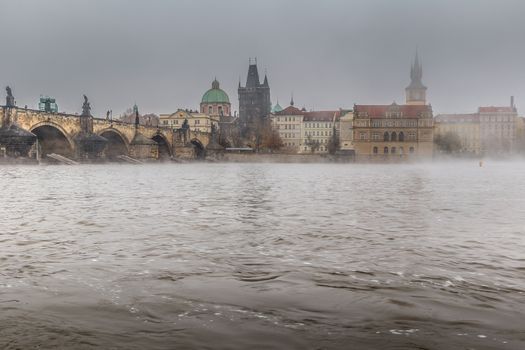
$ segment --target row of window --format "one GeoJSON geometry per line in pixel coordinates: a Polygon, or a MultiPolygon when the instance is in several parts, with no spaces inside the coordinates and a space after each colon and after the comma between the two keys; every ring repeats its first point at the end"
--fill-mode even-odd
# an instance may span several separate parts
{"type": "Polygon", "coordinates": [[[326,131],[320,130],[322,131],[306,131],[305,134],[307,136],[332,136],[332,131],[330,130],[326,131]]]}
{"type": "Polygon", "coordinates": [[[371,122],[372,127],[417,127],[418,125],[418,121],[416,120],[372,120],[372,124],[371,122]]]}
{"type": "MultiPolygon", "coordinates": [[[[225,115],[229,115],[229,111],[227,106],[218,106],[210,106],[212,105],[208,106],[208,114],[212,115],[215,114],[220,115],[224,114],[225,115]]],[[[201,109],[201,113],[206,113],[204,105],[201,109]]]]}
{"type": "MultiPolygon", "coordinates": [[[[397,154],[398,152],[399,151],[399,154],[403,155],[404,153],[404,149],[403,147],[399,147],[399,150],[395,147],[391,147],[390,150],[388,147],[384,147],[383,150],[383,154],[397,154]]],[[[379,149],[376,145],[374,148],[373,146],[373,154],[379,154],[379,149]]],[[[414,146],[409,148],[409,153],[412,154],[415,152],[414,146]]]]}
{"type": "MultiPolygon", "coordinates": [[[[383,135],[382,136],[383,141],[388,142],[404,142],[405,140],[405,136],[404,132],[400,131],[398,135],[395,131],[390,133],[385,131],[383,135]]],[[[408,140],[412,141],[416,140],[416,133],[412,131],[408,133],[408,140]]],[[[380,141],[381,137],[379,133],[372,133],[372,140],[375,141],[380,141]]],[[[360,132],[359,137],[360,140],[367,140],[368,133],[364,132],[360,132]]]]}

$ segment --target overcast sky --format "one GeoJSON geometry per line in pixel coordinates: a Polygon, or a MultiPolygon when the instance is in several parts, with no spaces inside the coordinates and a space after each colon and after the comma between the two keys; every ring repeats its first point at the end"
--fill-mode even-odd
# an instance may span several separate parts
{"type": "Polygon", "coordinates": [[[423,62],[423,82],[428,88],[428,99],[436,113],[475,111],[479,105],[507,105],[514,94],[521,115],[525,106],[525,0],[361,0],[256,0],[0,0],[0,86],[10,85],[20,106],[36,107],[41,93],[55,97],[61,111],[80,112],[84,93],[89,96],[94,113],[102,116],[109,108],[117,115],[136,102],[141,112],[168,113],[180,108],[198,108],[201,97],[216,76],[236,109],[238,104],[237,87],[239,76],[245,84],[249,56],[257,57],[260,74],[268,73],[272,102],[287,106],[293,91],[297,106],[309,109],[335,109],[341,107],[352,107],[354,103],[385,104],[404,101],[404,88],[409,84],[409,68],[417,46],[423,62]]]}

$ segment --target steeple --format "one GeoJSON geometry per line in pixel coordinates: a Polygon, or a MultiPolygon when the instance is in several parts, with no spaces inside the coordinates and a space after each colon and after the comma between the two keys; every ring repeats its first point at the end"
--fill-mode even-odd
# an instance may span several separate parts
{"type": "Polygon", "coordinates": [[[405,90],[406,94],[406,104],[411,105],[426,105],[426,92],[427,88],[423,85],[422,80],[423,72],[422,65],[420,61],[417,49],[416,48],[415,58],[413,64],[411,65],[410,76],[411,81],[409,85],[405,90]]]}
{"type": "Polygon", "coordinates": [[[291,96],[290,106],[294,106],[294,103],[293,92],[291,96]]]}
{"type": "Polygon", "coordinates": [[[267,87],[269,86],[268,81],[267,75],[265,74],[263,85],[263,86],[267,87]]]}

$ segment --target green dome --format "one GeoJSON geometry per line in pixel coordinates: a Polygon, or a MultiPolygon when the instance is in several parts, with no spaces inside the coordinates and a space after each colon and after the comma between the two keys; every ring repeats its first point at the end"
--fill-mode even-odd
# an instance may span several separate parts
{"type": "Polygon", "coordinates": [[[221,89],[219,87],[219,82],[215,79],[212,83],[212,88],[209,90],[203,95],[201,103],[230,103],[228,95],[221,89]]]}

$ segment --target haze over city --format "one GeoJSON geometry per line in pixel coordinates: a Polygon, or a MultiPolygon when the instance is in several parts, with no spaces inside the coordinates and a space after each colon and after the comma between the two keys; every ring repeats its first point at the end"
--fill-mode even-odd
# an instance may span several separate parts
{"type": "Polygon", "coordinates": [[[268,72],[272,103],[287,105],[293,92],[297,106],[315,110],[351,107],[355,103],[379,103],[404,102],[404,88],[409,84],[409,69],[417,46],[423,63],[423,79],[428,88],[427,99],[435,113],[471,112],[481,105],[508,105],[509,95],[516,95],[516,106],[525,106],[525,48],[521,43],[525,25],[522,16],[525,11],[525,1],[417,1],[413,0],[341,1],[244,1],[200,1],[48,0],[1,1],[0,36],[3,48],[0,58],[0,84],[12,86],[19,105],[36,108],[40,94],[55,96],[61,111],[80,112],[81,94],[89,94],[94,114],[103,115],[108,108],[119,114],[137,102],[143,112],[168,113],[180,108],[197,108],[202,94],[216,77],[232,99],[233,109],[237,110],[237,85],[240,79],[245,84],[249,57],[257,57],[261,75],[268,72]]]}

